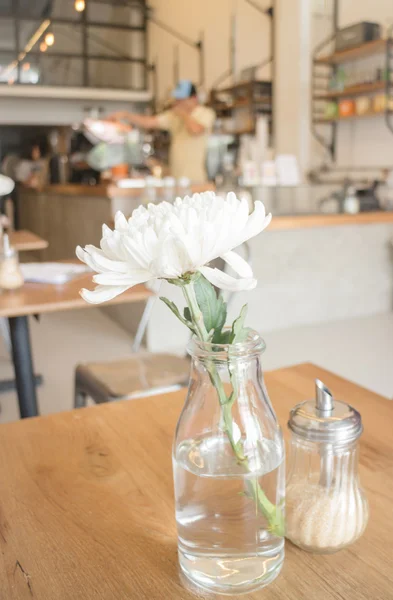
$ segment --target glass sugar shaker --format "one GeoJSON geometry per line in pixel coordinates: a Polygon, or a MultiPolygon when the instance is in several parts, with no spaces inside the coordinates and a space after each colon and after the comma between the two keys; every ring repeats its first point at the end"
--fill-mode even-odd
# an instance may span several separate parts
{"type": "Polygon", "coordinates": [[[288,426],[291,432],[289,459],[289,469],[286,492],[287,520],[287,538],[302,549],[316,553],[330,553],[335,552],[355,542],[364,532],[368,519],[368,503],[359,482],[358,471],[358,441],[363,429],[361,415],[354,408],[343,402],[334,400],[330,390],[320,381],[316,379],[316,399],[299,404],[291,410],[288,426]]]}

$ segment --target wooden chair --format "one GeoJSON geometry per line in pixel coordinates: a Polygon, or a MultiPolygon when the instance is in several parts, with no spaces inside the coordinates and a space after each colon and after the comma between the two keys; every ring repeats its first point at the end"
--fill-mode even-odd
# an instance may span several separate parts
{"type": "MultiPolygon", "coordinates": [[[[141,349],[141,344],[153,309],[158,296],[160,282],[153,290],[155,294],[148,300],[136,333],[132,348],[133,354],[127,358],[107,363],[91,363],[77,365],[75,373],[75,383],[74,408],[80,408],[86,406],[88,396],[96,403],[103,403],[123,399],[130,399],[178,390],[188,384],[190,362],[188,358],[171,354],[159,353],[151,353],[141,349]]],[[[248,244],[243,244],[247,260],[250,264],[250,253],[248,244]]],[[[228,304],[232,300],[232,293],[227,300],[228,304]]]]}
{"type": "Polygon", "coordinates": [[[75,374],[75,384],[74,407],[78,408],[85,407],[89,396],[94,402],[99,403],[123,399],[129,399],[177,390],[186,385],[188,380],[190,363],[188,358],[171,354],[151,353],[140,348],[152,311],[157,300],[160,284],[153,289],[156,294],[148,299],[132,345],[132,355],[127,358],[111,362],[81,364],[76,367],[75,374]]]}

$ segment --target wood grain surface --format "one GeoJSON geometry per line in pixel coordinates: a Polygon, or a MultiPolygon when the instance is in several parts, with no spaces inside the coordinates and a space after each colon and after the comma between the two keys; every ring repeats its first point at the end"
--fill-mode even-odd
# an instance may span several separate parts
{"type": "Polygon", "coordinates": [[[18,231],[13,231],[9,233],[9,237],[11,246],[15,248],[16,250],[21,251],[42,250],[48,247],[48,241],[31,232],[27,230],[20,230],[18,231]]]}
{"type": "MultiPolygon", "coordinates": [[[[79,293],[81,288],[95,289],[92,283],[92,272],[75,278],[66,284],[58,285],[38,283],[25,283],[20,289],[12,291],[3,291],[0,295],[0,317],[13,317],[17,316],[41,314],[66,310],[92,307],[93,305],[86,303],[81,297],[79,293]]],[[[107,303],[100,305],[101,307],[132,302],[137,302],[145,300],[152,294],[143,284],[130,289],[107,303]]]]}
{"type": "Polygon", "coordinates": [[[305,215],[283,216],[278,215],[274,216],[268,228],[268,231],[275,230],[287,230],[337,226],[348,225],[360,225],[393,223],[393,211],[380,211],[376,212],[364,212],[353,215],[349,214],[321,214],[305,215]]]}
{"type": "MultiPolygon", "coordinates": [[[[121,188],[114,184],[109,184],[107,189],[107,193],[108,197],[113,198],[141,198],[141,201],[144,194],[144,191],[140,189],[125,188],[121,188]]],[[[197,184],[191,184],[191,194],[200,193],[208,191],[215,191],[215,184],[207,181],[206,182],[197,184]]],[[[164,188],[157,188],[157,194],[158,198],[164,199],[164,188]]]]}
{"type": "MultiPolygon", "coordinates": [[[[189,600],[219,598],[202,593],[185,581],[179,573],[177,561],[171,458],[172,437],[186,392],[181,392],[152,398],[110,404],[0,426],[0,548],[0,600],[189,600]]],[[[314,377],[319,376],[332,390],[337,397],[350,402],[362,413],[365,429],[361,442],[360,475],[370,503],[370,521],[365,534],[355,545],[334,555],[322,556],[308,554],[287,543],[283,572],[273,584],[264,590],[241,597],[248,600],[389,600],[393,598],[392,542],[393,466],[392,437],[393,403],[311,364],[305,364],[268,373],[266,379],[271,398],[285,432],[289,409],[296,403],[314,395],[314,377]]]]}
{"type": "Polygon", "coordinates": [[[75,249],[78,244],[84,246],[88,244],[99,245],[103,223],[107,223],[112,219],[111,200],[106,195],[106,189],[101,186],[66,186],[59,186],[53,185],[43,191],[22,188],[20,192],[20,202],[23,207],[20,216],[20,226],[47,240],[49,244],[48,248],[39,252],[39,261],[65,260],[75,256],[75,249]],[[64,191],[60,190],[65,187],[64,191]]]}
{"type": "MultiPolygon", "coordinates": [[[[30,190],[31,195],[44,193],[49,194],[58,195],[73,196],[82,199],[85,197],[102,197],[111,198],[115,196],[118,197],[130,197],[141,196],[141,189],[119,188],[115,183],[104,183],[92,186],[79,184],[55,184],[47,185],[38,191],[34,190],[30,190]]],[[[192,185],[192,193],[197,193],[215,190],[215,185],[207,181],[201,183],[192,185]]]]}

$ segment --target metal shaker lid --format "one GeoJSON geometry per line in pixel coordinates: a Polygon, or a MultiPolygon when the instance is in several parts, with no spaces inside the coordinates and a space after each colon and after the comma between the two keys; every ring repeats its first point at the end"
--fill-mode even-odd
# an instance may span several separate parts
{"type": "Polygon", "coordinates": [[[329,443],[348,443],[356,440],[361,434],[363,430],[362,422],[360,413],[349,405],[343,402],[334,400],[332,393],[318,378],[316,381],[316,396],[315,400],[306,401],[294,407],[291,411],[288,426],[293,432],[307,440],[316,442],[329,443]]]}

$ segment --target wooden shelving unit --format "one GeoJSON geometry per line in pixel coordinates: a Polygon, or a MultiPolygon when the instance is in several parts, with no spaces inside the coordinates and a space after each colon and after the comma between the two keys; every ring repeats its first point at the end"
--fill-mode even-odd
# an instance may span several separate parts
{"type": "Polygon", "coordinates": [[[346,50],[338,51],[332,53],[315,59],[315,63],[321,65],[336,65],[356,60],[370,56],[374,54],[383,53],[386,51],[387,39],[378,39],[346,50]]]}
{"type": "Polygon", "coordinates": [[[336,90],[330,90],[325,93],[319,94],[315,94],[314,97],[315,100],[332,100],[350,97],[354,97],[364,95],[372,94],[386,89],[386,81],[376,81],[376,82],[361,84],[347,87],[340,91],[336,90]]]}
{"type": "Polygon", "coordinates": [[[327,46],[334,42],[334,36],[329,38],[315,50],[313,57],[312,83],[314,91],[312,95],[313,103],[311,124],[313,136],[326,148],[330,151],[333,160],[335,156],[337,127],[341,122],[380,116],[384,116],[388,128],[393,132],[393,43],[393,27],[386,39],[380,39],[365,43],[355,47],[344,50],[321,54],[327,46]],[[382,73],[375,73],[376,81],[349,86],[342,89],[328,89],[330,77],[338,70],[338,65],[342,65],[377,55],[385,56],[385,65],[381,72],[383,72],[384,80],[380,79],[382,73]],[[372,96],[379,93],[385,95],[385,109],[381,111],[373,111],[371,107],[368,111],[348,116],[321,117],[321,101],[334,102],[338,103],[343,99],[355,99],[362,96],[372,96]],[[330,140],[319,133],[317,126],[321,124],[331,124],[331,133],[330,140]],[[324,81],[327,89],[321,89],[324,81]],[[330,73],[326,71],[326,66],[331,69],[330,73]]]}
{"type": "Polygon", "coordinates": [[[359,115],[351,115],[346,117],[340,116],[333,118],[326,118],[322,117],[313,119],[313,123],[318,124],[329,124],[346,121],[354,121],[358,119],[362,119],[367,118],[380,116],[384,114],[384,112],[369,112],[359,115]]]}
{"type": "Polygon", "coordinates": [[[268,81],[253,80],[253,81],[238,82],[231,86],[219,89],[213,89],[211,92],[209,105],[216,111],[217,115],[225,121],[226,118],[239,118],[241,122],[238,127],[233,130],[226,128],[224,122],[224,132],[236,136],[255,133],[255,127],[258,114],[268,115],[271,122],[272,108],[272,83],[268,81]],[[238,111],[242,111],[240,118],[238,111]]]}
{"type": "MultiPolygon", "coordinates": [[[[210,103],[211,107],[218,112],[221,111],[231,111],[237,108],[244,108],[250,106],[250,102],[246,99],[244,100],[238,100],[234,102],[229,103],[221,102],[214,102],[210,103]]],[[[271,108],[271,96],[263,96],[254,99],[254,104],[258,106],[262,104],[267,105],[271,108]]]]}

